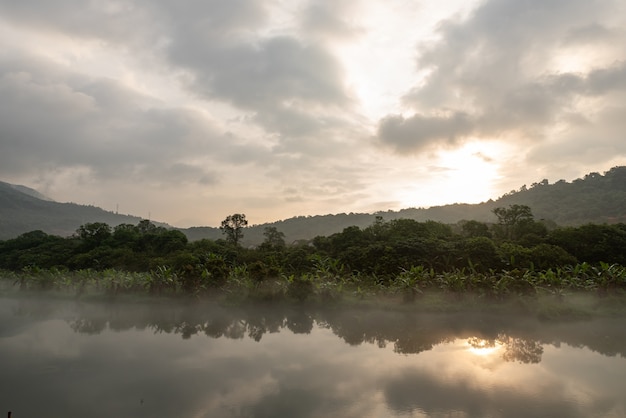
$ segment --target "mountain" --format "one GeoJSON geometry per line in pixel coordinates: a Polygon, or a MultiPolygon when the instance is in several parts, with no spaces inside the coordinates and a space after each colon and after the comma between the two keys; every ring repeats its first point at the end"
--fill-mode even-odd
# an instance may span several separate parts
{"type": "Polygon", "coordinates": [[[124,223],[137,224],[142,218],[129,215],[121,215],[93,206],[80,205],[73,203],[61,203],[55,202],[28,187],[14,185],[0,181],[0,239],[8,239],[13,238],[23,233],[35,230],[41,230],[49,234],[68,236],[74,233],[79,226],[88,222],[104,222],[112,226],[124,223]]]}
{"type": "Polygon", "coordinates": [[[46,196],[31,188],[21,185],[16,185],[5,183],[0,182],[1,183],[9,186],[20,192],[44,201],[52,201],[54,200],[46,196]]]}
{"type": "MultiPolygon", "coordinates": [[[[300,216],[265,224],[251,226],[245,230],[242,245],[257,245],[264,240],[263,233],[266,227],[275,227],[285,234],[287,243],[330,235],[350,226],[366,227],[372,224],[378,215],[386,221],[401,218],[407,218],[422,221],[431,220],[451,224],[464,220],[475,220],[488,223],[497,220],[491,211],[495,208],[518,204],[530,206],[536,219],[551,222],[561,226],[574,226],[589,223],[611,223],[626,222],[626,166],[615,167],[603,174],[593,172],[571,182],[560,180],[552,184],[546,179],[510,192],[497,199],[477,204],[455,204],[425,208],[409,208],[398,211],[389,211],[373,213],[343,213],[330,215],[300,216]]],[[[40,229],[50,234],[65,236],[72,234],[80,225],[89,222],[104,222],[112,226],[122,223],[137,224],[142,218],[128,215],[120,215],[92,206],[53,202],[37,198],[34,189],[29,193],[22,192],[22,187],[0,182],[0,239],[8,239],[29,231],[40,229]]],[[[181,230],[190,240],[223,238],[219,228],[209,227],[194,227],[181,230]]]]}
{"type": "MultiPolygon", "coordinates": [[[[590,223],[611,223],[626,222],[626,166],[613,168],[604,174],[591,173],[570,183],[562,179],[551,185],[546,178],[529,186],[525,185],[502,196],[496,200],[491,200],[478,204],[454,204],[424,208],[409,208],[397,211],[378,212],[373,214],[357,213],[310,216],[301,216],[266,224],[252,226],[246,229],[242,243],[247,246],[262,243],[264,228],[272,226],[285,234],[287,242],[312,239],[316,236],[326,236],[340,231],[349,226],[367,227],[375,221],[376,216],[382,216],[385,221],[402,218],[407,218],[422,221],[432,220],[449,224],[454,224],[462,220],[475,220],[488,223],[496,221],[496,216],[492,213],[493,209],[517,204],[530,206],[537,220],[542,220],[562,226],[574,226],[590,223]]],[[[191,241],[203,238],[216,239],[223,237],[218,228],[197,227],[182,230],[191,241]]]]}

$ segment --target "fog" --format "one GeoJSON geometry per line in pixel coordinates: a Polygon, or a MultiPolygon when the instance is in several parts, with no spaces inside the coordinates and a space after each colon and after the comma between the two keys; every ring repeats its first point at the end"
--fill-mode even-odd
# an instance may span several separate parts
{"type": "Polygon", "coordinates": [[[169,301],[162,299],[137,301],[74,301],[64,298],[0,297],[0,364],[4,373],[0,388],[0,404],[18,416],[54,415],[73,416],[233,416],[323,416],[368,417],[416,415],[439,416],[461,411],[468,416],[618,416],[626,411],[626,403],[621,386],[626,368],[626,334],[621,317],[597,317],[584,320],[548,321],[515,313],[458,312],[437,313],[414,310],[393,310],[254,305],[229,307],[209,302],[169,301]]]}

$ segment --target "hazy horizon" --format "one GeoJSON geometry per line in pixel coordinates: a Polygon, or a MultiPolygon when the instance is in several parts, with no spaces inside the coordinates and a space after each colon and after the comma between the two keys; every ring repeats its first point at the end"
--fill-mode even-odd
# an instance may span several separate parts
{"type": "MultiPolygon", "coordinates": [[[[285,220],[302,216],[333,216],[348,213],[373,215],[378,213],[392,211],[396,212],[409,209],[417,209],[422,210],[449,205],[462,204],[482,204],[492,200],[496,201],[508,193],[515,192],[519,192],[522,186],[532,187],[533,183],[528,185],[526,184],[497,196],[490,197],[479,202],[458,202],[444,203],[440,205],[403,207],[395,209],[383,209],[367,212],[348,212],[344,211],[320,213],[314,213],[306,215],[298,214],[294,214],[284,218],[270,219],[260,222],[250,223],[249,226],[253,226],[280,222],[285,220]]],[[[158,219],[151,218],[151,212],[148,212],[148,216],[142,216],[137,214],[124,212],[120,209],[119,203],[113,209],[101,207],[94,203],[82,202],[73,202],[59,201],[49,196],[41,194],[38,190],[23,184],[12,184],[12,186],[17,186],[18,191],[32,194],[20,189],[23,188],[29,189],[34,192],[34,197],[43,198],[58,203],[67,203],[99,207],[103,210],[125,216],[137,217],[159,223],[165,223],[172,227],[179,228],[207,227],[216,228],[220,227],[221,220],[213,224],[199,224],[183,225],[174,224],[158,219]]],[[[549,184],[556,183],[547,179],[542,180],[548,180],[549,184]]],[[[600,172],[602,176],[606,172],[600,172]]],[[[249,216],[245,212],[246,218],[249,216]]],[[[565,180],[569,183],[572,181],[565,180]]]]}
{"type": "Polygon", "coordinates": [[[181,226],[217,226],[228,214],[244,212],[252,225],[298,216],[372,212],[460,203],[480,203],[543,179],[571,181],[591,172],[605,172],[626,162],[626,3],[619,1],[424,0],[383,3],[366,0],[260,0],[208,1],[118,0],[85,2],[77,0],[0,0],[0,180],[32,188],[57,201],[89,205],[181,226]]]}

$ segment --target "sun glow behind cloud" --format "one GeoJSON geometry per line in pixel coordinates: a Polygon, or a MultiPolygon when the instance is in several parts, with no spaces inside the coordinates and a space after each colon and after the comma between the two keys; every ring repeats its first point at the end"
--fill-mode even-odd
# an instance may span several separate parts
{"type": "Polygon", "coordinates": [[[395,187],[394,195],[399,208],[408,207],[425,207],[457,203],[478,203],[488,200],[494,196],[503,157],[511,151],[506,146],[493,142],[476,140],[468,143],[458,148],[438,151],[416,165],[424,164],[425,172],[434,173],[433,178],[429,178],[425,181],[419,171],[408,167],[399,170],[396,180],[390,187],[395,187]],[[400,175],[404,172],[405,176],[400,175]]]}
{"type": "Polygon", "coordinates": [[[497,161],[502,155],[502,148],[496,144],[492,144],[477,142],[470,142],[460,148],[441,152],[437,165],[450,170],[448,175],[449,187],[446,191],[446,197],[458,199],[454,202],[475,203],[488,199],[494,192],[492,183],[498,176],[498,166],[497,161]]]}
{"type": "Polygon", "coordinates": [[[360,108],[364,115],[374,121],[390,113],[405,114],[408,110],[399,98],[405,93],[408,86],[421,84],[429,73],[428,69],[417,68],[416,59],[418,54],[415,46],[422,42],[436,39],[440,36],[436,33],[437,25],[454,10],[456,17],[465,16],[469,10],[474,8],[477,1],[448,0],[436,3],[418,3],[411,1],[400,1],[392,5],[381,3],[362,1],[351,20],[354,24],[354,37],[336,41],[329,47],[335,51],[345,70],[345,81],[350,90],[354,92],[360,108]]]}

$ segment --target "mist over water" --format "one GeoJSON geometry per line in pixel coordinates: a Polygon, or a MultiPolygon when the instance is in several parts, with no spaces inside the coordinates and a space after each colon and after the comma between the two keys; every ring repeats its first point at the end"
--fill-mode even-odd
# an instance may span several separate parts
{"type": "Polygon", "coordinates": [[[13,297],[0,299],[0,407],[17,418],[30,416],[99,417],[390,417],[407,416],[518,417],[560,416],[575,417],[617,417],[626,414],[626,395],[622,389],[626,371],[626,331],[623,317],[609,317],[572,321],[542,321],[528,316],[476,313],[441,314],[364,309],[252,306],[226,307],[207,302],[93,302],[13,297]]]}

